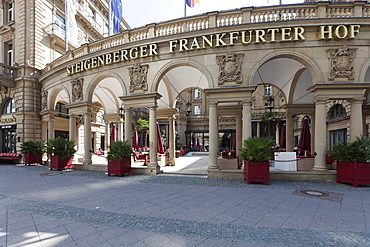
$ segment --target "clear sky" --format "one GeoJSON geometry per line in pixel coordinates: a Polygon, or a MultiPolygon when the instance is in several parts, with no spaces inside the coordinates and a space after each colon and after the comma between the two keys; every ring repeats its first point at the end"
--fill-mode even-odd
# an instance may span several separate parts
{"type": "MultiPolygon", "coordinates": [[[[185,0],[122,0],[124,5],[124,12],[123,17],[133,29],[147,24],[169,20],[184,17],[185,0]]],[[[196,4],[193,8],[186,7],[186,15],[189,16],[197,15],[213,11],[228,10],[244,7],[255,6],[279,5],[279,0],[200,0],[200,4],[196,4]]],[[[305,0],[282,0],[282,4],[290,4],[301,3],[305,0]]]]}

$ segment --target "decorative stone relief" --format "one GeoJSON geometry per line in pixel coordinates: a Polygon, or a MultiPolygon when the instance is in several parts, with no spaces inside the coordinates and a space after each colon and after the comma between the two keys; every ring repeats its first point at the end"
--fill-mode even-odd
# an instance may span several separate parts
{"type": "Polygon", "coordinates": [[[331,66],[330,71],[329,80],[339,80],[344,79],[353,80],[354,78],[354,57],[353,50],[350,50],[348,47],[344,46],[343,48],[339,48],[333,52],[330,52],[330,60],[331,66]]]}
{"type": "Polygon", "coordinates": [[[83,100],[83,85],[84,79],[82,78],[78,79],[78,78],[74,79],[73,79],[71,83],[72,83],[72,102],[81,101],[83,100]]]}
{"type": "Polygon", "coordinates": [[[139,90],[141,89],[145,91],[149,90],[148,89],[147,78],[147,73],[149,65],[143,65],[137,64],[130,68],[128,68],[130,75],[130,91],[131,93],[135,91],[135,90],[139,90]]]}
{"type": "Polygon", "coordinates": [[[47,107],[48,91],[44,90],[41,92],[42,99],[41,100],[41,108],[42,110],[46,110],[47,108],[47,107]]]}
{"type": "Polygon", "coordinates": [[[241,64],[242,62],[242,55],[238,55],[233,53],[230,53],[222,57],[217,57],[219,66],[219,85],[221,85],[227,82],[236,82],[237,84],[241,84],[242,82],[241,64]]]}

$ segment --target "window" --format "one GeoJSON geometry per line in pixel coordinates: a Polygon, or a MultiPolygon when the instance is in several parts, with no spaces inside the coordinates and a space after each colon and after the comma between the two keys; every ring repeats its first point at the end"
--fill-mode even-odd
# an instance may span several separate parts
{"type": "Polygon", "coordinates": [[[272,86],[270,85],[265,85],[264,88],[264,96],[271,96],[272,86]]]}
{"type": "Polygon", "coordinates": [[[5,103],[3,109],[2,114],[9,114],[14,113],[16,109],[16,105],[15,104],[14,99],[8,99],[5,103]]]}
{"type": "Polygon", "coordinates": [[[197,115],[201,114],[201,109],[199,105],[195,105],[194,108],[194,114],[197,115]]]}
{"type": "Polygon", "coordinates": [[[330,149],[332,149],[333,145],[334,145],[341,142],[346,142],[347,140],[347,129],[340,129],[338,130],[330,131],[330,149]]]}
{"type": "Polygon", "coordinates": [[[200,99],[201,97],[201,90],[199,89],[194,89],[194,99],[200,99]]]}
{"type": "Polygon", "coordinates": [[[58,14],[56,14],[56,18],[55,21],[56,25],[60,27],[64,30],[65,28],[65,19],[58,14]]]}
{"type": "Polygon", "coordinates": [[[95,11],[89,6],[88,10],[87,8],[88,16],[91,17],[94,21],[95,19],[95,11]]]}
{"type": "Polygon", "coordinates": [[[56,104],[55,111],[57,112],[56,116],[59,117],[65,118],[69,118],[69,111],[65,106],[65,104],[59,102],[56,104]]]}
{"type": "Polygon", "coordinates": [[[10,43],[8,44],[7,45],[6,61],[7,65],[13,66],[12,65],[13,51],[13,47],[12,43],[10,43]]]}
{"type": "Polygon", "coordinates": [[[7,15],[7,22],[10,22],[14,20],[13,11],[13,3],[9,3],[8,5],[8,9],[6,10],[8,10],[7,15]]]}
{"type": "Polygon", "coordinates": [[[345,109],[341,104],[337,104],[333,106],[330,111],[329,116],[329,120],[332,120],[341,118],[347,116],[347,114],[345,109]]]}

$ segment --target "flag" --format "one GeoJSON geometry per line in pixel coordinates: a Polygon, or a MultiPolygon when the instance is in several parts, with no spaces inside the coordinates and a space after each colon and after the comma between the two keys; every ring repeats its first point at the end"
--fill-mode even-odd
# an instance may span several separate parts
{"type": "Polygon", "coordinates": [[[72,46],[77,47],[78,45],[78,29],[76,19],[75,17],[76,13],[75,5],[73,0],[65,0],[65,15],[66,29],[65,31],[66,51],[68,51],[68,41],[72,46]]]}
{"type": "Polygon", "coordinates": [[[110,25],[109,29],[110,35],[112,34],[116,34],[120,32],[120,26],[122,18],[123,8],[122,1],[120,0],[111,0],[110,3],[110,15],[109,13],[110,21],[110,25]]]}
{"type": "Polygon", "coordinates": [[[194,7],[195,2],[196,3],[200,3],[200,0],[186,0],[186,5],[188,5],[190,7],[194,7]]]}

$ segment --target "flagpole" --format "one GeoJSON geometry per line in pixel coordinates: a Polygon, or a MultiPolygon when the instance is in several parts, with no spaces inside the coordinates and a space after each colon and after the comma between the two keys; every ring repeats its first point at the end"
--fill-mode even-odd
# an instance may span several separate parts
{"type": "Polygon", "coordinates": [[[68,23],[67,18],[69,18],[67,12],[67,0],[65,0],[65,50],[66,54],[68,51],[68,47],[67,32],[67,27],[68,23]]]}
{"type": "Polygon", "coordinates": [[[109,0],[108,3],[109,7],[108,10],[109,8],[108,17],[108,36],[111,36],[112,35],[112,31],[111,31],[113,26],[111,18],[112,13],[110,12],[112,11],[111,6],[111,0],[109,0]]]}
{"type": "Polygon", "coordinates": [[[186,0],[184,0],[184,17],[186,17],[186,7],[187,3],[186,5],[186,0]]]}

